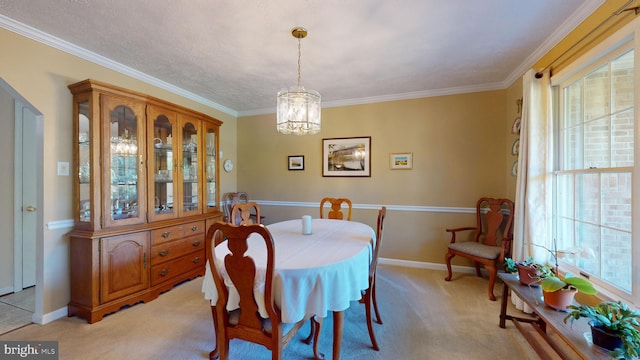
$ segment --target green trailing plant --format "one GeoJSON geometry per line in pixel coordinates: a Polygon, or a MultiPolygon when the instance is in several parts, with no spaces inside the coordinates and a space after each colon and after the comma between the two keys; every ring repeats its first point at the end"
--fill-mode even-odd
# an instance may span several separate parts
{"type": "Polygon", "coordinates": [[[621,338],[622,346],[610,352],[611,357],[615,359],[634,359],[638,357],[640,350],[640,313],[629,308],[627,304],[617,300],[617,302],[604,302],[595,306],[583,305],[573,305],[569,306],[569,311],[564,320],[565,324],[569,319],[572,322],[580,318],[587,318],[593,321],[592,326],[600,328],[617,335],[621,338]]]}
{"type": "Polygon", "coordinates": [[[518,265],[525,266],[529,266],[527,267],[534,265],[535,263],[534,259],[530,256],[525,260],[523,261],[518,261],[514,260],[511,258],[505,258],[505,271],[511,273],[515,273],[518,271],[517,267],[518,265]]]}

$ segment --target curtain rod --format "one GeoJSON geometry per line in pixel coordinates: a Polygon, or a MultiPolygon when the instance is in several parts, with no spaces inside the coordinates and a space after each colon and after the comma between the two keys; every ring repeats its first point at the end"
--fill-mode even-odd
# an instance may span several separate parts
{"type": "Polygon", "coordinates": [[[634,11],[635,16],[640,13],[640,6],[628,8],[635,0],[629,0],[629,1],[608,17],[593,29],[581,38],[574,44],[557,57],[548,65],[540,71],[535,73],[535,78],[543,78],[543,73],[547,70],[561,58],[569,52],[575,48],[586,39],[602,27],[612,19],[625,12],[630,11],[634,11]]]}

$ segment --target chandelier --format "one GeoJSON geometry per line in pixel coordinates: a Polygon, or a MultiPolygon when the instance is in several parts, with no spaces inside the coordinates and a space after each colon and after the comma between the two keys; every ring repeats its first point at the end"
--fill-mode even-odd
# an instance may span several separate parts
{"type": "Polygon", "coordinates": [[[300,68],[301,48],[301,39],[307,37],[307,30],[301,27],[294,27],[291,32],[293,37],[298,39],[298,71],[297,86],[293,86],[287,89],[280,90],[277,95],[277,131],[283,134],[294,134],[298,135],[311,134],[317,134],[321,128],[321,96],[317,91],[311,90],[307,90],[300,84],[301,74],[300,68]]]}

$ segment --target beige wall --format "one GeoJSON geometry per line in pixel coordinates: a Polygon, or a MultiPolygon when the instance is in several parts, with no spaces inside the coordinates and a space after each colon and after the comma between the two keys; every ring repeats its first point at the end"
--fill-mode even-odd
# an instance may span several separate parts
{"type": "MultiPolygon", "coordinates": [[[[235,149],[236,119],[219,111],[105,68],[0,28],[0,77],[44,114],[44,170],[44,207],[43,211],[44,225],[44,237],[42,246],[44,261],[42,273],[43,309],[44,314],[66,307],[69,300],[69,250],[67,233],[70,229],[50,229],[48,225],[60,221],[72,220],[72,177],[56,176],[56,165],[58,161],[72,162],[72,98],[67,85],[87,78],[91,78],[139,91],[203,112],[223,121],[221,144],[222,149],[235,149]]],[[[234,187],[235,175],[221,174],[222,191],[230,191],[234,187]]],[[[6,235],[0,238],[0,253],[13,252],[13,239],[6,235]]],[[[0,217],[5,218],[13,208],[4,205],[0,210],[0,217]]],[[[13,264],[12,258],[9,267],[12,272],[13,264]]],[[[235,150],[230,150],[231,155],[235,155],[235,150]]],[[[3,158],[2,163],[6,164],[7,159],[3,158]]]]}
{"type": "Polygon", "coordinates": [[[247,191],[252,199],[276,203],[262,207],[267,223],[300,216],[306,213],[317,217],[319,200],[324,196],[349,197],[356,205],[353,219],[375,225],[377,207],[384,205],[390,206],[381,256],[386,258],[442,264],[448,240],[444,228],[474,225],[473,215],[459,211],[474,207],[477,199],[482,196],[505,197],[514,193],[515,179],[510,176],[512,136],[510,132],[513,115],[506,121],[508,91],[491,91],[466,94],[322,109],[322,133],[311,136],[282,135],[275,132],[275,114],[238,118],[238,190],[247,191]],[[371,178],[322,178],[322,138],[371,136],[371,178]],[[412,151],[414,158],[413,170],[389,170],[389,153],[412,151]],[[305,155],[305,171],[287,171],[288,155],[305,155]]]}
{"type": "MultiPolygon", "coordinates": [[[[72,178],[56,176],[56,162],[62,161],[72,162],[72,120],[71,97],[66,85],[88,78],[92,78],[152,95],[206,113],[223,121],[220,149],[224,152],[222,159],[233,159],[237,167],[230,173],[221,172],[221,193],[238,190],[248,191],[252,198],[273,203],[263,206],[268,223],[309,214],[317,216],[317,204],[322,196],[349,196],[357,206],[353,219],[375,225],[376,208],[381,205],[390,206],[382,255],[386,258],[442,264],[447,241],[444,229],[473,223],[473,215],[455,210],[471,208],[479,196],[512,196],[516,178],[510,177],[513,109],[519,91],[517,84],[505,90],[323,109],[323,131],[315,136],[284,136],[275,132],[275,115],[252,116],[238,119],[190,100],[4,30],[0,28],[0,76],[44,114],[44,236],[43,253],[44,261],[42,285],[44,314],[64,308],[69,300],[69,254],[67,229],[49,229],[49,224],[72,219],[72,178]],[[321,138],[372,136],[371,178],[323,178],[321,172],[321,138]],[[414,170],[389,170],[389,155],[393,152],[414,152],[414,170]],[[287,171],[287,155],[305,155],[305,171],[287,171]]],[[[0,239],[0,254],[10,250],[10,238],[0,239]]],[[[0,217],[7,217],[8,207],[2,207],[0,217]]]]}

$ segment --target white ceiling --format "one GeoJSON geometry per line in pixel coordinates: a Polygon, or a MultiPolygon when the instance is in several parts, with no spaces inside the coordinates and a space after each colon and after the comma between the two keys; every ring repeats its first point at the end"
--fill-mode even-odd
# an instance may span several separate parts
{"type": "Polygon", "coordinates": [[[296,0],[172,0],[0,0],[0,26],[202,102],[235,116],[275,112],[276,91],[297,84],[297,40],[289,33],[295,25],[308,28],[309,36],[302,40],[302,86],[321,92],[324,107],[505,88],[520,76],[565,35],[605,0],[296,0]]]}

